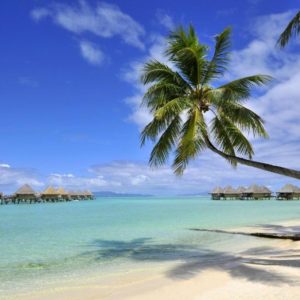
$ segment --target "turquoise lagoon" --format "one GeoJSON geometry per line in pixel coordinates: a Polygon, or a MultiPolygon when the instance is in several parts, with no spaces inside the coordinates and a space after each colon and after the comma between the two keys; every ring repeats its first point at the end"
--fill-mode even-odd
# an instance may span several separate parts
{"type": "Polygon", "coordinates": [[[207,253],[212,253],[216,256],[222,252],[239,251],[241,246],[247,244],[254,246],[264,240],[265,246],[271,246],[274,241],[241,236],[204,232],[189,231],[191,227],[220,229],[262,224],[300,218],[300,201],[288,202],[271,200],[267,201],[212,201],[207,197],[146,197],[142,198],[99,198],[94,201],[87,201],[64,203],[0,206],[0,296],[29,289],[39,289],[56,282],[68,282],[81,278],[87,278],[93,274],[100,276],[108,276],[108,274],[120,274],[136,268],[148,268],[166,263],[181,262],[196,255],[198,259],[207,259],[207,253]]]}

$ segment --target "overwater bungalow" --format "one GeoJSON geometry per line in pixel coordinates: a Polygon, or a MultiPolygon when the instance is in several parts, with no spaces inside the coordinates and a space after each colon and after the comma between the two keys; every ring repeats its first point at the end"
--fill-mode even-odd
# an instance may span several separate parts
{"type": "Polygon", "coordinates": [[[51,186],[47,187],[41,194],[41,199],[47,202],[53,202],[57,201],[58,195],[57,191],[51,186]]]}
{"type": "Polygon", "coordinates": [[[80,200],[85,200],[86,198],[86,193],[83,191],[77,191],[77,194],[80,200]]]}
{"type": "Polygon", "coordinates": [[[30,203],[49,202],[55,202],[77,200],[90,200],[94,199],[94,195],[88,190],[84,191],[80,191],[74,192],[75,191],[68,192],[62,187],[56,189],[51,186],[47,187],[44,191],[40,192],[35,192],[27,183],[21,187],[12,195],[3,195],[0,191],[0,204],[18,204],[24,202],[30,203]]]}
{"type": "Polygon", "coordinates": [[[296,199],[300,199],[300,188],[297,186],[296,186],[294,194],[294,198],[296,199]]]}
{"type": "Polygon", "coordinates": [[[225,187],[223,194],[224,192],[224,198],[227,199],[237,199],[238,197],[237,191],[230,186],[226,186],[228,187],[225,187]]]}
{"type": "Polygon", "coordinates": [[[236,194],[238,199],[242,199],[243,195],[244,191],[245,193],[246,188],[242,186],[239,186],[236,190],[236,194]]]}
{"type": "Polygon", "coordinates": [[[80,200],[80,198],[77,192],[75,191],[69,191],[68,194],[69,194],[69,198],[72,200],[80,200]]]}
{"type": "Polygon", "coordinates": [[[294,185],[290,184],[287,184],[281,188],[277,193],[277,199],[282,200],[293,200],[300,199],[300,188],[294,185]]]}
{"type": "Polygon", "coordinates": [[[211,198],[214,200],[219,200],[223,198],[224,196],[224,190],[220,187],[215,187],[211,193],[211,198]]]}
{"type": "Polygon", "coordinates": [[[15,203],[26,202],[30,202],[30,203],[38,201],[37,200],[37,196],[35,191],[27,184],[25,184],[17,190],[13,196],[13,200],[15,203]]]}
{"type": "Polygon", "coordinates": [[[255,184],[253,185],[252,185],[243,192],[242,197],[244,199],[253,199],[257,200],[262,199],[269,199],[272,197],[272,193],[267,187],[263,186],[259,186],[255,184]]]}
{"type": "Polygon", "coordinates": [[[81,192],[77,190],[70,192],[69,193],[69,194],[72,200],[80,200],[81,198],[81,192]]]}
{"type": "Polygon", "coordinates": [[[258,195],[262,196],[264,200],[265,199],[271,199],[272,197],[272,191],[268,188],[265,186],[261,186],[260,189],[260,193],[258,195]]]}
{"type": "Polygon", "coordinates": [[[94,200],[94,196],[92,192],[88,190],[87,189],[84,193],[86,197],[86,199],[92,200],[93,198],[94,200]]]}
{"type": "Polygon", "coordinates": [[[63,187],[61,187],[57,189],[58,196],[61,201],[69,201],[70,199],[69,193],[65,191],[63,187]]]}

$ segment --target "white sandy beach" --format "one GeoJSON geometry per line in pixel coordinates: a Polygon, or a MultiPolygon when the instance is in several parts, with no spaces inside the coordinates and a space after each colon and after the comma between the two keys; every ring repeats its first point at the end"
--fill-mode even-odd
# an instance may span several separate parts
{"type": "MultiPolygon", "coordinates": [[[[195,260],[189,263],[166,263],[163,267],[144,270],[140,270],[103,279],[95,277],[75,283],[70,283],[42,290],[12,296],[7,299],[38,300],[83,300],[94,300],[98,299],[109,300],[151,300],[155,299],[174,300],[180,300],[185,299],[190,300],[207,299],[211,300],[256,299],[300,299],[300,242],[294,242],[287,240],[274,241],[272,248],[262,247],[250,248],[235,254],[225,253],[214,261],[199,261],[195,260]]],[[[280,230],[290,231],[299,229],[300,221],[277,223],[273,229],[267,228],[243,228],[244,231],[271,231],[280,230]]]]}

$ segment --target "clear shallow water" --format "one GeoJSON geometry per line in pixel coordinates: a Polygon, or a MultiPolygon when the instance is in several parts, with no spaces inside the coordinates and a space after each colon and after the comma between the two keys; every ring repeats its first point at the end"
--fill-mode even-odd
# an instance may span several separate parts
{"type": "Polygon", "coordinates": [[[268,201],[212,201],[204,197],[182,197],[178,198],[100,198],[94,201],[65,203],[0,206],[0,294],[25,289],[29,286],[39,289],[46,283],[71,279],[94,272],[103,276],[113,273],[126,271],[142,264],[151,265],[155,263],[162,263],[182,260],[186,257],[201,254],[206,255],[207,251],[229,251],[233,246],[238,250],[238,245],[249,241],[249,237],[243,237],[210,233],[203,233],[188,231],[189,227],[208,228],[226,228],[267,223],[298,218],[300,214],[300,202],[268,201]]]}

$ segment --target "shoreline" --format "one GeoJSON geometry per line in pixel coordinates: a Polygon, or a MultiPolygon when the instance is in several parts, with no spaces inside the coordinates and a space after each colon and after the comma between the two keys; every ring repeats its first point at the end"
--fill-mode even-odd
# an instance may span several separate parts
{"type": "MultiPolygon", "coordinates": [[[[209,256],[207,262],[203,262],[203,257],[198,261],[196,259],[184,264],[179,261],[175,262],[165,262],[161,264],[147,265],[152,269],[139,268],[113,276],[99,277],[95,273],[95,277],[54,286],[42,290],[11,295],[3,299],[12,300],[37,300],[42,298],[44,300],[81,299],[94,300],[98,299],[109,300],[139,300],[162,299],[166,300],[197,299],[229,299],[277,299],[296,299],[300,292],[300,277],[298,270],[300,262],[297,264],[300,253],[300,243],[291,241],[274,241],[270,243],[261,238],[255,241],[263,246],[254,247],[246,245],[244,251],[232,252],[225,252],[210,260],[209,256]],[[172,272],[176,271],[178,276],[167,276],[172,272]],[[266,247],[267,243],[273,247],[266,247]]],[[[282,226],[289,228],[300,226],[300,219],[270,223],[270,225],[282,226]]],[[[247,231],[258,230],[258,226],[238,228],[247,231]]]]}

